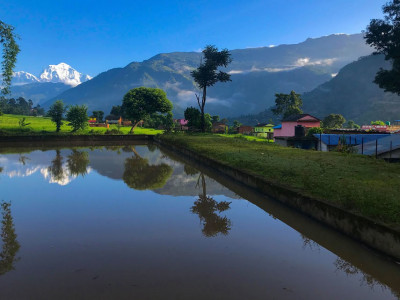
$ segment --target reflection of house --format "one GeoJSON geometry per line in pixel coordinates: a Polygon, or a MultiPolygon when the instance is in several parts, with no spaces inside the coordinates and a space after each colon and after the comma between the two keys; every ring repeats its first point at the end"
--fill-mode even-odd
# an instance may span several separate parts
{"type": "Polygon", "coordinates": [[[240,134],[248,135],[252,134],[253,130],[253,128],[254,127],[250,126],[243,125],[237,128],[237,132],[240,134]]]}
{"type": "Polygon", "coordinates": [[[321,121],[317,118],[308,114],[297,114],[288,117],[282,120],[281,128],[276,128],[274,131],[274,138],[281,137],[294,137],[295,135],[295,127],[299,125],[304,127],[305,131],[309,128],[316,127],[320,127],[320,123],[321,121]]]}
{"type": "Polygon", "coordinates": [[[254,128],[254,134],[255,136],[269,139],[273,139],[274,129],[274,125],[265,123],[261,124],[257,124],[254,128]]]}
{"type": "Polygon", "coordinates": [[[227,133],[228,129],[228,126],[224,123],[218,122],[216,122],[212,124],[212,132],[215,133],[227,133]]]}

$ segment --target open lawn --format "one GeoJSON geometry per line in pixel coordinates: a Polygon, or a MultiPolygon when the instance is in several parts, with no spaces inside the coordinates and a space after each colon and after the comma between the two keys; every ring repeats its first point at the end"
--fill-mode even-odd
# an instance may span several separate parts
{"type": "MultiPolygon", "coordinates": [[[[16,115],[9,115],[5,114],[0,117],[0,135],[34,135],[53,134],[57,134],[55,125],[50,118],[44,117],[39,117],[16,115]],[[27,118],[25,122],[30,125],[22,127],[18,123],[23,117],[27,118]]],[[[104,134],[107,130],[106,128],[98,127],[87,127],[85,130],[81,130],[76,132],[72,132],[72,127],[68,126],[68,122],[65,121],[59,134],[104,134]]],[[[146,128],[136,128],[133,134],[139,134],[154,135],[162,133],[164,132],[162,130],[158,130],[146,128]]],[[[128,134],[131,128],[132,127],[120,127],[121,134],[128,134]]],[[[117,125],[111,125],[109,130],[118,129],[117,125]]]]}
{"type": "Polygon", "coordinates": [[[298,192],[304,195],[330,202],[346,210],[351,211],[388,225],[394,228],[400,229],[400,164],[395,163],[391,164],[384,161],[360,155],[304,150],[284,147],[271,143],[252,142],[242,138],[229,138],[222,136],[214,135],[164,134],[160,138],[171,144],[191,150],[222,163],[252,174],[260,175],[268,181],[298,192]]]}

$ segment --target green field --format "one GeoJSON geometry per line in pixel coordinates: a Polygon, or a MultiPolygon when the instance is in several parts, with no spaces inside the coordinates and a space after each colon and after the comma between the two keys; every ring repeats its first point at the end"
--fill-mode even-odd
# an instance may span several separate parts
{"type": "Polygon", "coordinates": [[[323,200],[334,204],[346,210],[351,211],[396,228],[400,230],[400,164],[391,164],[384,161],[364,156],[334,152],[322,152],[284,147],[271,143],[252,142],[242,138],[227,138],[222,136],[212,135],[165,134],[159,137],[171,144],[192,150],[198,153],[222,163],[255,175],[260,175],[268,181],[280,186],[296,191],[303,195],[323,200]]]}
{"type": "MultiPolygon", "coordinates": [[[[55,132],[56,128],[54,123],[48,117],[39,117],[16,115],[9,115],[5,114],[0,117],[0,135],[32,135],[55,134],[98,134],[103,134],[108,130],[105,128],[88,127],[84,130],[81,130],[76,132],[72,132],[72,127],[68,126],[68,122],[66,120],[61,128],[60,133],[55,132]],[[24,117],[26,118],[26,123],[30,123],[29,125],[22,127],[19,125],[19,121],[24,117]]],[[[146,128],[136,128],[133,134],[139,134],[154,135],[162,133],[164,132],[162,130],[158,130],[146,128]]],[[[132,127],[120,127],[121,134],[128,134],[131,128],[132,127]]],[[[118,130],[117,125],[111,125],[109,130],[118,130]]]]}

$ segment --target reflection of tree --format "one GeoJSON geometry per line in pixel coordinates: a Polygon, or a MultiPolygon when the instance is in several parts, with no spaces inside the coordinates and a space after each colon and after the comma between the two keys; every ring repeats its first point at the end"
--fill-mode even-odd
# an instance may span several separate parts
{"type": "Polygon", "coordinates": [[[231,202],[223,201],[219,203],[211,197],[207,196],[206,187],[205,176],[201,173],[199,177],[198,185],[201,179],[202,188],[203,192],[199,196],[198,200],[195,201],[191,209],[191,212],[198,215],[203,225],[202,233],[207,237],[212,237],[216,236],[220,233],[224,235],[228,235],[231,228],[231,222],[226,216],[222,217],[217,214],[217,210],[220,213],[229,209],[231,202]]]}
{"type": "Polygon", "coordinates": [[[189,176],[195,175],[200,172],[195,168],[192,166],[188,164],[185,164],[184,166],[184,170],[185,174],[189,176]]]}
{"type": "Polygon", "coordinates": [[[74,149],[73,149],[71,154],[68,156],[67,163],[70,174],[76,176],[81,175],[83,176],[87,174],[87,170],[89,162],[90,162],[88,156],[88,152],[84,151],[78,151],[74,149]]]}
{"type": "Polygon", "coordinates": [[[138,154],[134,148],[131,149],[135,155],[134,156],[125,160],[125,169],[123,175],[123,179],[126,184],[130,187],[137,190],[153,189],[162,188],[170,177],[173,171],[169,165],[163,163],[158,165],[150,165],[147,159],[143,158],[138,154]]]}
{"type": "Polygon", "coordinates": [[[29,158],[23,155],[20,155],[19,159],[19,163],[20,162],[24,165],[26,165],[26,160],[29,160],[29,158]]]}
{"type": "Polygon", "coordinates": [[[63,169],[62,164],[63,157],[61,155],[60,150],[56,150],[56,156],[53,160],[51,166],[48,167],[48,169],[52,176],[55,182],[56,181],[62,181],[64,177],[64,173],[63,169]]]}
{"type": "MultiPolygon", "coordinates": [[[[342,271],[348,276],[360,275],[361,277],[361,285],[366,284],[372,289],[374,289],[374,287],[381,287],[379,288],[384,289],[388,288],[388,287],[377,280],[372,276],[364,272],[349,262],[344,260],[339,257],[338,256],[334,264],[336,268],[336,269],[342,271]]],[[[391,292],[399,299],[400,299],[400,294],[396,291],[392,289],[391,288],[391,292]]]]}
{"type": "Polygon", "coordinates": [[[1,253],[0,254],[0,276],[14,269],[13,264],[17,259],[15,257],[20,247],[20,245],[17,240],[17,234],[16,236],[13,220],[11,213],[11,203],[7,202],[1,202],[2,216],[2,222],[1,232],[2,244],[3,244],[1,253]]]}

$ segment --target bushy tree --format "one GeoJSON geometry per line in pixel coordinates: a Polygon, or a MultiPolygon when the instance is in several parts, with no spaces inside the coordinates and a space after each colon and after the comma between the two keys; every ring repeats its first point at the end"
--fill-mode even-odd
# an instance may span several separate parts
{"type": "Polygon", "coordinates": [[[381,68],[376,75],[374,82],[386,91],[396,93],[400,95],[400,35],[400,0],[393,0],[383,5],[383,12],[385,15],[384,19],[372,19],[366,30],[365,35],[366,43],[374,47],[376,50],[375,54],[384,54],[386,60],[392,61],[392,70],[385,70],[381,68]]]}
{"type": "Polygon", "coordinates": [[[386,125],[384,121],[378,120],[376,121],[371,121],[371,125],[375,125],[382,126],[386,125]]]}
{"type": "Polygon", "coordinates": [[[275,108],[272,109],[272,112],[276,115],[280,115],[284,119],[292,115],[297,114],[301,114],[302,112],[301,108],[303,104],[300,94],[296,94],[294,90],[290,92],[292,93],[288,94],[279,93],[281,94],[275,94],[276,99],[275,100],[275,108]]]}
{"type": "Polygon", "coordinates": [[[10,91],[10,87],[12,79],[14,66],[15,67],[17,55],[20,50],[18,45],[16,42],[17,37],[14,32],[14,27],[5,23],[0,20],[0,43],[3,47],[2,52],[3,52],[1,66],[2,64],[2,79],[3,83],[2,94],[7,95],[10,91]]]}
{"type": "Polygon", "coordinates": [[[192,107],[188,107],[184,112],[184,116],[187,121],[188,119],[188,124],[189,128],[194,129],[200,129],[201,118],[201,114],[199,110],[199,109],[192,107]]]}
{"type": "Polygon", "coordinates": [[[346,121],[344,117],[340,114],[331,114],[329,115],[323,119],[322,123],[324,128],[333,128],[331,129],[337,128],[341,128],[346,121]]]}
{"type": "Polygon", "coordinates": [[[48,114],[51,118],[52,122],[54,122],[56,125],[56,132],[59,132],[61,127],[63,123],[62,120],[63,120],[63,116],[66,110],[66,108],[62,100],[57,100],[51,105],[49,109],[48,114]]]}
{"type": "Polygon", "coordinates": [[[170,101],[163,90],[156,88],[139,87],[132,89],[124,96],[121,108],[122,110],[122,115],[130,120],[134,124],[131,129],[131,133],[141,121],[152,114],[159,112],[160,113],[167,113],[171,111],[173,107],[170,101]]]}
{"type": "Polygon", "coordinates": [[[95,120],[99,123],[102,123],[103,122],[104,112],[99,110],[100,111],[93,111],[92,114],[93,117],[97,119],[95,120]]]}
{"type": "Polygon", "coordinates": [[[84,129],[87,127],[89,118],[87,114],[87,106],[83,105],[74,105],[69,108],[69,109],[67,113],[67,121],[70,121],[69,125],[73,127],[73,131],[76,131],[80,129],[84,129]]]}
{"type": "Polygon", "coordinates": [[[217,122],[221,119],[220,118],[218,115],[214,115],[213,117],[212,115],[212,123],[216,123],[217,122]]]}
{"type": "Polygon", "coordinates": [[[212,128],[212,118],[210,114],[206,113],[204,116],[204,129],[205,131],[203,132],[211,132],[212,128]]]}
{"type": "Polygon", "coordinates": [[[206,129],[205,118],[205,108],[207,93],[207,88],[212,86],[218,82],[224,82],[231,81],[230,76],[228,73],[218,70],[219,67],[226,67],[232,62],[231,55],[227,49],[224,49],[220,51],[215,46],[209,45],[202,51],[205,59],[201,62],[199,67],[191,72],[191,75],[198,86],[202,91],[202,96],[196,95],[197,101],[200,109],[201,115],[201,129],[204,133],[206,129]]]}
{"type": "Polygon", "coordinates": [[[349,120],[345,125],[346,128],[353,129],[359,129],[360,127],[360,125],[356,124],[353,120],[349,120]]]}
{"type": "Polygon", "coordinates": [[[171,132],[174,128],[174,125],[173,116],[172,112],[168,112],[165,117],[164,120],[165,120],[164,123],[165,129],[167,132],[171,132]]]}

